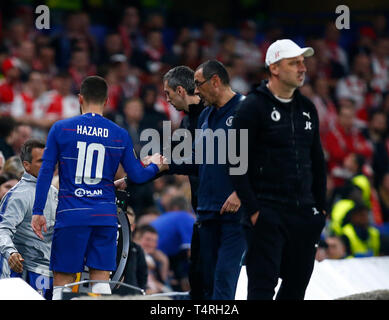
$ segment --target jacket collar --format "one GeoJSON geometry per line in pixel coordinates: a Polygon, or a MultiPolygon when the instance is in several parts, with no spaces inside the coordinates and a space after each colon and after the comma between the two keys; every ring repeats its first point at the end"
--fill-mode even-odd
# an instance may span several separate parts
{"type": "MultiPolygon", "coordinates": [[[[268,88],[267,86],[268,80],[263,80],[259,86],[254,89],[254,91],[263,94],[279,104],[281,104],[283,103],[279,101],[268,88]]],[[[297,88],[294,92],[293,99],[298,98],[302,95],[301,94],[299,90],[297,88]]]]}
{"type": "Polygon", "coordinates": [[[31,182],[35,183],[37,182],[37,178],[30,174],[25,171],[21,179],[21,180],[25,180],[27,182],[31,182]]]}

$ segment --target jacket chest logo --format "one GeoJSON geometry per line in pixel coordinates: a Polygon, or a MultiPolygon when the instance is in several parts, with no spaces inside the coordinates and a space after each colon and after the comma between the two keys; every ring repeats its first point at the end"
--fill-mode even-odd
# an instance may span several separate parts
{"type": "Polygon", "coordinates": [[[308,130],[312,130],[312,123],[310,121],[306,121],[305,128],[303,129],[308,130]]]}
{"type": "Polygon", "coordinates": [[[273,109],[273,110],[271,114],[271,119],[276,122],[280,120],[281,116],[280,112],[274,108],[273,109]]]}
{"type": "Polygon", "coordinates": [[[226,125],[230,127],[231,125],[232,127],[233,118],[235,117],[231,116],[229,117],[228,117],[226,121],[226,125]]]}
{"type": "MultiPolygon", "coordinates": [[[[303,129],[308,130],[312,130],[312,125],[311,121],[307,121],[306,120],[305,128],[303,129]]],[[[307,117],[310,120],[311,120],[310,113],[308,112],[302,112],[303,116],[307,117]]]]}

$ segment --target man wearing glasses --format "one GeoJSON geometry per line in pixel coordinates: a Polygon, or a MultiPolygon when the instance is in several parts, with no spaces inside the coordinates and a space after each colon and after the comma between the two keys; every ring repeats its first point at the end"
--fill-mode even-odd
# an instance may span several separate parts
{"type": "Polygon", "coordinates": [[[203,133],[200,139],[196,139],[195,145],[202,141],[202,159],[201,164],[192,163],[178,165],[173,162],[169,166],[169,173],[192,175],[198,175],[199,180],[197,212],[199,225],[199,239],[200,243],[199,262],[204,291],[203,297],[207,300],[233,300],[240,272],[240,261],[246,246],[244,234],[240,224],[241,212],[240,201],[236,194],[230,181],[226,164],[218,158],[220,139],[214,139],[213,149],[208,150],[206,140],[209,135],[219,130],[224,131],[226,137],[226,143],[228,147],[228,131],[231,127],[233,116],[238,105],[245,98],[240,94],[233,92],[229,84],[229,75],[223,64],[215,60],[210,60],[200,65],[196,70],[194,75],[195,87],[195,94],[199,95],[207,107],[199,114],[198,127],[203,133]],[[211,163],[207,163],[206,159],[212,152],[215,160],[211,163]]]}

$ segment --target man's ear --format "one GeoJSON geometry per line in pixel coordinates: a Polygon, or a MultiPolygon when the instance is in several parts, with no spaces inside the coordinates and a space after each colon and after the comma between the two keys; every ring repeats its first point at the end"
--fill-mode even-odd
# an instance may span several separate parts
{"type": "Polygon", "coordinates": [[[270,73],[277,76],[279,73],[279,65],[278,63],[274,63],[270,65],[269,68],[270,73]]]}
{"type": "Polygon", "coordinates": [[[177,86],[177,90],[176,88],[178,94],[182,97],[184,97],[186,92],[184,88],[181,86],[177,86]]]}
{"type": "Polygon", "coordinates": [[[221,85],[221,80],[219,76],[215,74],[215,75],[212,76],[210,80],[211,83],[213,87],[220,87],[221,85]]]}
{"type": "Polygon", "coordinates": [[[31,163],[27,161],[23,161],[23,164],[22,162],[24,169],[25,167],[26,172],[28,172],[29,171],[31,167],[31,163]]]}

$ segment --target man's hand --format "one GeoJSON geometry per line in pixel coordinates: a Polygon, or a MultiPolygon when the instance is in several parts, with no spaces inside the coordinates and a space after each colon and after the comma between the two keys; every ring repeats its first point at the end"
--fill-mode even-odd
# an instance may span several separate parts
{"type": "Polygon", "coordinates": [[[144,157],[141,161],[142,163],[146,168],[149,164],[150,166],[152,156],[148,156],[144,157]]]}
{"type": "Polygon", "coordinates": [[[255,212],[255,213],[251,215],[250,219],[253,226],[256,224],[259,214],[259,211],[255,212]]]}
{"type": "Polygon", "coordinates": [[[115,181],[114,182],[115,188],[119,190],[123,190],[126,189],[127,185],[125,179],[126,178],[122,178],[120,179],[119,179],[115,181]]]}
{"type": "Polygon", "coordinates": [[[8,260],[8,263],[11,269],[16,272],[18,273],[22,273],[23,271],[23,265],[22,263],[24,260],[21,255],[17,252],[15,252],[11,254],[8,260]]]}
{"type": "Polygon", "coordinates": [[[34,232],[41,240],[44,240],[44,238],[42,234],[42,227],[45,233],[46,231],[47,233],[46,217],[45,219],[44,215],[33,215],[31,225],[34,232]]]}
{"type": "Polygon", "coordinates": [[[150,162],[156,164],[158,167],[160,172],[161,171],[168,170],[169,168],[168,164],[167,163],[167,158],[163,156],[158,153],[156,153],[149,158],[150,162]]]}
{"type": "Polygon", "coordinates": [[[220,211],[220,213],[221,215],[226,212],[236,213],[239,209],[241,205],[241,202],[235,191],[227,198],[220,211]]]}

